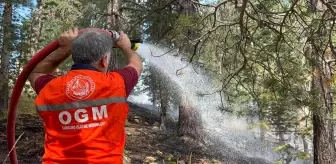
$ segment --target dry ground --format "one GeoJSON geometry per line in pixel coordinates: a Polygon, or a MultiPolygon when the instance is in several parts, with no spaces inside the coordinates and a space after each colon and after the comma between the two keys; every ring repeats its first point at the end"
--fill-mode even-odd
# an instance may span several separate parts
{"type": "MultiPolygon", "coordinates": [[[[131,111],[126,125],[127,141],[125,148],[125,162],[134,164],[143,163],[165,163],[176,164],[179,160],[178,164],[190,163],[190,158],[192,163],[212,163],[235,164],[261,164],[265,163],[257,159],[243,158],[239,155],[222,154],[221,151],[216,148],[211,149],[208,147],[191,144],[189,139],[177,136],[175,131],[176,123],[170,122],[167,126],[170,132],[164,132],[158,129],[158,115],[152,112],[148,112],[148,110],[135,104],[129,103],[131,111]],[[222,159],[220,161],[215,159],[222,159]]],[[[19,113],[16,122],[16,140],[21,134],[22,136],[16,146],[18,158],[20,164],[34,164],[41,163],[41,157],[43,153],[44,130],[40,118],[37,116],[35,111],[30,110],[35,108],[33,105],[29,106],[27,102],[23,102],[19,107],[19,113]]],[[[6,120],[7,114],[0,114],[0,164],[4,161],[8,153],[6,137],[6,120]]],[[[8,159],[6,163],[10,163],[8,159]]]]}
{"type": "MultiPolygon", "coordinates": [[[[204,163],[202,159],[212,159],[211,155],[208,154],[199,147],[191,147],[180,138],[172,133],[164,133],[159,130],[156,122],[151,122],[140,116],[130,115],[126,126],[127,138],[127,142],[125,152],[126,160],[130,163],[162,163],[163,159],[166,163],[173,160],[175,164],[177,159],[183,160],[187,163],[190,152],[192,152],[191,157],[193,163],[204,163]]],[[[21,164],[31,164],[40,163],[41,157],[43,154],[43,137],[44,133],[41,121],[38,116],[29,114],[20,114],[17,119],[16,130],[16,139],[23,133],[21,138],[17,144],[17,151],[19,162],[21,164]]],[[[6,128],[6,120],[2,119],[0,129],[0,162],[2,163],[7,155],[6,128]]],[[[213,160],[207,160],[208,163],[213,160]]]]}

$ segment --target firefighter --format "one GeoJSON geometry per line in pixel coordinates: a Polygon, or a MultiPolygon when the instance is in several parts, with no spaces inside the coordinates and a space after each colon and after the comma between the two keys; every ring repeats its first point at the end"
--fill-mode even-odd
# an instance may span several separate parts
{"type": "Polygon", "coordinates": [[[38,64],[30,74],[28,79],[37,94],[35,103],[38,114],[42,118],[45,131],[44,152],[42,159],[43,164],[59,163],[63,164],[114,163],[123,163],[123,154],[125,142],[125,132],[124,127],[129,109],[126,100],[130,93],[137,83],[142,70],[142,62],[138,55],[131,48],[131,43],[126,33],[120,32],[120,39],[114,43],[111,37],[104,32],[96,29],[86,31],[78,35],[78,28],[73,28],[61,34],[58,39],[60,47],[38,64]],[[112,54],[111,52],[113,45],[117,46],[123,53],[127,61],[127,65],[121,69],[114,70],[110,72],[108,70],[112,54]],[[74,63],[69,71],[65,75],[57,77],[53,76],[58,66],[69,57],[70,55],[74,63]]]}

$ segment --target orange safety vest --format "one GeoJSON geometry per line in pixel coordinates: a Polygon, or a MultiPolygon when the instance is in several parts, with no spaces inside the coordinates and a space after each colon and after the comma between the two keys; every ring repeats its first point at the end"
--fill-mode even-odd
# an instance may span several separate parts
{"type": "Polygon", "coordinates": [[[101,164],[108,163],[123,163],[123,154],[126,137],[124,127],[127,117],[129,109],[126,100],[126,93],[124,81],[120,74],[113,72],[106,74],[91,70],[72,70],[65,75],[51,80],[39,93],[35,101],[37,110],[43,121],[45,132],[44,154],[42,160],[42,164],[57,163],[65,164],[86,163],[97,163],[101,164]]]}

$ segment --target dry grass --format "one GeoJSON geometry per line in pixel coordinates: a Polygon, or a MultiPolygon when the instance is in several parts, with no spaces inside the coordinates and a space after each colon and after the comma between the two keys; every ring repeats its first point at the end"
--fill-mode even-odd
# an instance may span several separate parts
{"type": "MultiPolygon", "coordinates": [[[[26,114],[37,116],[37,113],[35,109],[36,109],[34,103],[35,99],[33,98],[31,98],[24,94],[22,94],[21,98],[20,98],[17,111],[17,115],[26,114]]],[[[7,119],[8,115],[8,110],[5,110],[0,113],[0,121],[6,119],[7,119]]]]}
{"type": "Polygon", "coordinates": [[[26,114],[37,115],[37,114],[34,102],[35,102],[35,98],[31,98],[25,95],[22,95],[20,101],[19,100],[18,110],[18,114],[26,114]]]}

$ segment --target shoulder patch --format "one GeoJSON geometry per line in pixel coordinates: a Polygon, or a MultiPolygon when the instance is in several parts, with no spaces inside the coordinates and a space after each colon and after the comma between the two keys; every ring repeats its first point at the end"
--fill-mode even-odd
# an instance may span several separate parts
{"type": "Polygon", "coordinates": [[[74,100],[84,100],[88,98],[93,92],[95,89],[95,85],[94,81],[88,76],[78,75],[76,76],[66,84],[66,95],[70,98],[74,100]]]}

